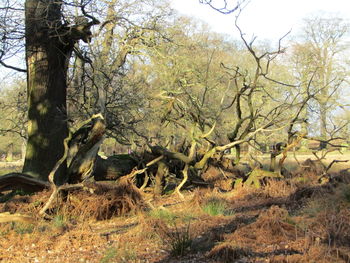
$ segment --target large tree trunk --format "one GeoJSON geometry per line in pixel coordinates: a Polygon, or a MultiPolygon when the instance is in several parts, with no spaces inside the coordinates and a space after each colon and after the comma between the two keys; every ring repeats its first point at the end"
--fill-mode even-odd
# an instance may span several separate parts
{"type": "Polygon", "coordinates": [[[105,131],[105,124],[101,114],[97,114],[92,116],[89,120],[85,121],[75,133],[69,135],[64,141],[64,152],[54,166],[48,177],[50,183],[43,180],[37,179],[27,174],[21,173],[12,173],[4,175],[0,177],[0,193],[9,190],[22,190],[28,192],[42,191],[45,188],[53,187],[54,189],[58,189],[57,184],[52,184],[53,181],[57,181],[55,177],[60,176],[56,172],[62,165],[68,163],[69,165],[66,175],[68,182],[75,184],[87,181],[94,176],[95,165],[98,151],[100,144],[102,143],[105,131]]]}
{"type": "MultiPolygon", "coordinates": [[[[61,10],[61,6],[58,2],[50,1],[26,0],[26,51],[27,73],[27,85],[29,112],[28,113],[28,138],[26,154],[23,172],[45,181],[56,162],[62,155],[64,150],[63,141],[68,135],[67,124],[66,99],[66,78],[68,63],[73,47],[73,42],[65,42],[57,36],[51,37],[52,30],[56,29],[60,26],[61,10]]],[[[57,173],[62,176],[55,176],[65,181],[63,177],[66,171],[66,165],[62,165],[57,173]]]]}
{"type": "MultiPolygon", "coordinates": [[[[69,60],[75,43],[81,39],[86,42],[90,40],[91,36],[90,26],[100,23],[95,19],[90,22],[86,20],[81,23],[74,25],[62,24],[62,7],[63,1],[47,0],[25,0],[25,25],[27,76],[28,106],[28,138],[27,147],[23,172],[45,181],[48,180],[48,175],[58,160],[62,157],[64,150],[63,140],[68,136],[66,100],[67,86],[66,79],[69,60]]],[[[66,172],[67,166],[64,162],[56,172],[56,184],[60,184],[66,181],[66,172]]]]}

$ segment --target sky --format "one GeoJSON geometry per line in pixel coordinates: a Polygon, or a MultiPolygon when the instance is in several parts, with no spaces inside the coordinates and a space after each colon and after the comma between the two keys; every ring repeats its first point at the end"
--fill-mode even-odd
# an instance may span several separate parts
{"type": "MultiPolygon", "coordinates": [[[[350,21],[350,0],[250,0],[242,12],[239,20],[239,24],[243,32],[248,36],[255,36],[262,40],[277,40],[284,35],[290,30],[292,30],[291,34],[297,34],[302,24],[303,19],[313,14],[324,12],[328,17],[341,17],[350,21]]],[[[237,31],[234,26],[234,20],[236,14],[226,15],[221,14],[207,6],[199,3],[199,0],[172,0],[172,7],[176,9],[180,13],[203,20],[209,24],[214,31],[227,34],[238,37],[237,31]]],[[[235,2],[238,0],[227,0],[227,2],[235,2]]],[[[215,0],[219,4],[224,1],[215,0]]]]}
{"type": "MultiPolygon", "coordinates": [[[[350,0],[250,0],[249,4],[245,7],[241,14],[239,21],[239,25],[248,38],[255,36],[260,40],[276,41],[290,30],[292,30],[291,35],[297,34],[302,24],[302,19],[318,12],[326,12],[330,17],[338,16],[350,20],[350,0]]],[[[189,16],[198,18],[208,23],[214,31],[227,34],[237,38],[239,37],[238,33],[234,26],[234,21],[236,13],[229,15],[224,15],[212,10],[209,6],[199,3],[199,0],[171,0],[171,4],[179,12],[189,16]]],[[[12,73],[13,71],[7,70],[1,67],[1,71],[12,73]]],[[[227,0],[228,3],[236,3],[238,0],[227,0]]],[[[223,3],[224,0],[213,0],[214,2],[223,3]]],[[[4,72],[0,72],[0,76],[7,76],[4,72]]]]}

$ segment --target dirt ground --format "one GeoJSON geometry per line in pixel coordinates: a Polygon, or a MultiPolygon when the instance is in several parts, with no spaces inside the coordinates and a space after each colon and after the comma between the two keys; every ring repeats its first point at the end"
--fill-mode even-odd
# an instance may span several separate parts
{"type": "MultiPolygon", "coordinates": [[[[39,216],[38,212],[48,200],[51,192],[44,192],[29,196],[16,195],[6,202],[0,204],[0,213],[7,212],[31,216],[29,222],[14,222],[0,223],[0,262],[169,262],[325,262],[350,262],[350,164],[342,162],[325,183],[320,183],[318,176],[314,171],[305,170],[288,179],[277,180],[273,179],[265,180],[260,188],[241,186],[227,192],[217,188],[199,188],[183,190],[181,198],[178,194],[167,194],[161,197],[156,197],[147,189],[143,192],[136,190],[120,190],[114,195],[105,195],[102,199],[80,191],[70,193],[63,203],[58,203],[49,211],[50,217],[45,219],[39,216]],[[119,195],[124,208],[129,207],[115,216],[101,216],[101,211],[106,215],[111,211],[122,211],[115,208],[114,198],[119,195]]],[[[336,155],[337,159],[345,157],[336,155]]]]}

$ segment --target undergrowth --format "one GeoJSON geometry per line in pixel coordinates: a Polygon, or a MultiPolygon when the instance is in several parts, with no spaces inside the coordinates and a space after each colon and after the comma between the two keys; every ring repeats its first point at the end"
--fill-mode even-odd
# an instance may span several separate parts
{"type": "MultiPolygon", "coordinates": [[[[175,256],[179,262],[190,254],[191,258],[200,254],[201,258],[192,262],[204,262],[208,260],[218,260],[218,262],[249,262],[244,260],[262,260],[258,262],[338,262],[334,251],[350,245],[350,186],[346,184],[330,184],[327,188],[301,184],[292,178],[284,180],[269,180],[258,189],[244,187],[228,192],[217,191],[209,189],[201,189],[191,193],[183,202],[168,196],[154,201],[153,205],[160,208],[151,210],[137,209],[145,196],[126,184],[123,190],[126,195],[119,196],[120,192],[113,189],[107,189],[108,194],[101,188],[99,197],[78,191],[69,196],[59,208],[49,210],[50,221],[34,217],[39,220],[34,224],[7,223],[0,226],[0,252],[12,249],[19,251],[25,246],[30,248],[33,243],[36,247],[36,253],[41,255],[52,249],[53,243],[63,251],[59,256],[77,260],[83,256],[76,251],[83,251],[90,262],[110,263],[115,262],[177,262],[170,258],[175,256]],[[117,216],[136,209],[137,213],[121,218],[117,216]],[[235,211],[235,217],[229,217],[230,211],[235,211]]],[[[39,196],[31,196],[25,199],[17,195],[4,205],[13,213],[18,213],[35,215],[42,207],[49,195],[43,193],[39,196]]],[[[53,253],[45,255],[50,263],[58,256],[53,253]]],[[[16,262],[26,262],[23,257],[16,262]]]]}
{"type": "Polygon", "coordinates": [[[211,216],[224,215],[227,208],[227,204],[226,201],[220,199],[214,198],[213,199],[209,199],[202,207],[203,211],[209,215],[211,216]]]}
{"type": "Polygon", "coordinates": [[[29,224],[21,223],[12,222],[11,225],[11,229],[18,234],[22,234],[21,235],[25,234],[29,234],[33,233],[34,229],[34,225],[33,224],[29,224]]]}
{"type": "Polygon", "coordinates": [[[115,262],[122,263],[126,263],[135,261],[137,258],[136,252],[132,249],[130,249],[127,247],[123,248],[119,247],[110,247],[108,248],[107,248],[101,260],[100,259],[100,263],[110,263],[115,262]]]}
{"type": "Polygon", "coordinates": [[[66,228],[67,224],[67,222],[66,218],[62,215],[56,215],[53,219],[53,225],[58,228],[66,228]]]}
{"type": "Polygon", "coordinates": [[[174,223],[174,231],[170,231],[166,233],[168,238],[168,242],[171,248],[171,251],[170,251],[173,256],[182,256],[185,254],[186,250],[190,248],[192,241],[190,233],[190,222],[188,222],[187,226],[183,229],[177,227],[176,223],[174,223]]]}
{"type": "Polygon", "coordinates": [[[191,228],[191,223],[192,217],[180,217],[170,213],[165,210],[155,210],[153,213],[153,219],[150,219],[146,224],[147,226],[151,226],[154,233],[156,233],[159,239],[163,244],[167,246],[171,255],[176,257],[184,255],[190,248],[192,243],[191,228]]]}
{"type": "Polygon", "coordinates": [[[164,209],[154,209],[149,212],[149,215],[154,218],[162,220],[169,223],[174,222],[177,216],[172,212],[168,210],[164,209]]]}

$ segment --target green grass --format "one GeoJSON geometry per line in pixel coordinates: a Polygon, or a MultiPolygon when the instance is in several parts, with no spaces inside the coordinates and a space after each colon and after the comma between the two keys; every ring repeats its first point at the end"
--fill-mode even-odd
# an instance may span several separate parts
{"type": "Polygon", "coordinates": [[[100,262],[102,263],[106,263],[115,262],[115,257],[116,259],[117,253],[118,253],[117,248],[113,247],[109,247],[111,248],[108,248],[105,252],[103,257],[100,262]]]}
{"type": "Polygon", "coordinates": [[[187,250],[191,247],[192,243],[192,241],[190,233],[190,223],[189,221],[185,229],[179,229],[175,223],[174,224],[174,231],[169,233],[168,234],[168,243],[170,246],[170,253],[174,256],[183,256],[187,250]]]}
{"type": "Polygon", "coordinates": [[[33,233],[34,229],[34,225],[32,224],[19,223],[13,222],[11,226],[12,230],[14,230],[17,234],[21,234],[21,235],[25,234],[29,234],[33,233]]]}
{"type": "Polygon", "coordinates": [[[163,221],[166,225],[165,229],[161,229],[161,234],[158,232],[157,234],[169,248],[171,255],[176,256],[183,256],[187,250],[191,247],[192,241],[190,233],[190,223],[194,216],[188,214],[184,215],[180,214],[178,215],[168,210],[164,209],[156,209],[149,212],[149,216],[163,221]],[[181,225],[185,225],[185,227],[179,227],[179,223],[181,225]]]}
{"type": "Polygon", "coordinates": [[[159,219],[168,223],[173,223],[177,216],[175,214],[168,210],[162,209],[156,209],[149,212],[149,215],[154,218],[159,219]]]}
{"type": "Polygon", "coordinates": [[[221,215],[225,215],[225,212],[227,208],[227,204],[226,201],[218,199],[210,199],[202,206],[202,210],[209,215],[214,216],[221,215]]]}
{"type": "Polygon", "coordinates": [[[109,247],[105,252],[103,257],[100,262],[101,263],[112,263],[116,262],[121,263],[136,262],[137,256],[134,250],[132,249],[126,248],[128,247],[123,248],[113,247],[109,247]]]}
{"type": "Polygon", "coordinates": [[[54,227],[59,228],[66,228],[67,226],[67,222],[66,218],[62,215],[56,215],[53,219],[52,224],[53,222],[54,227]]]}

